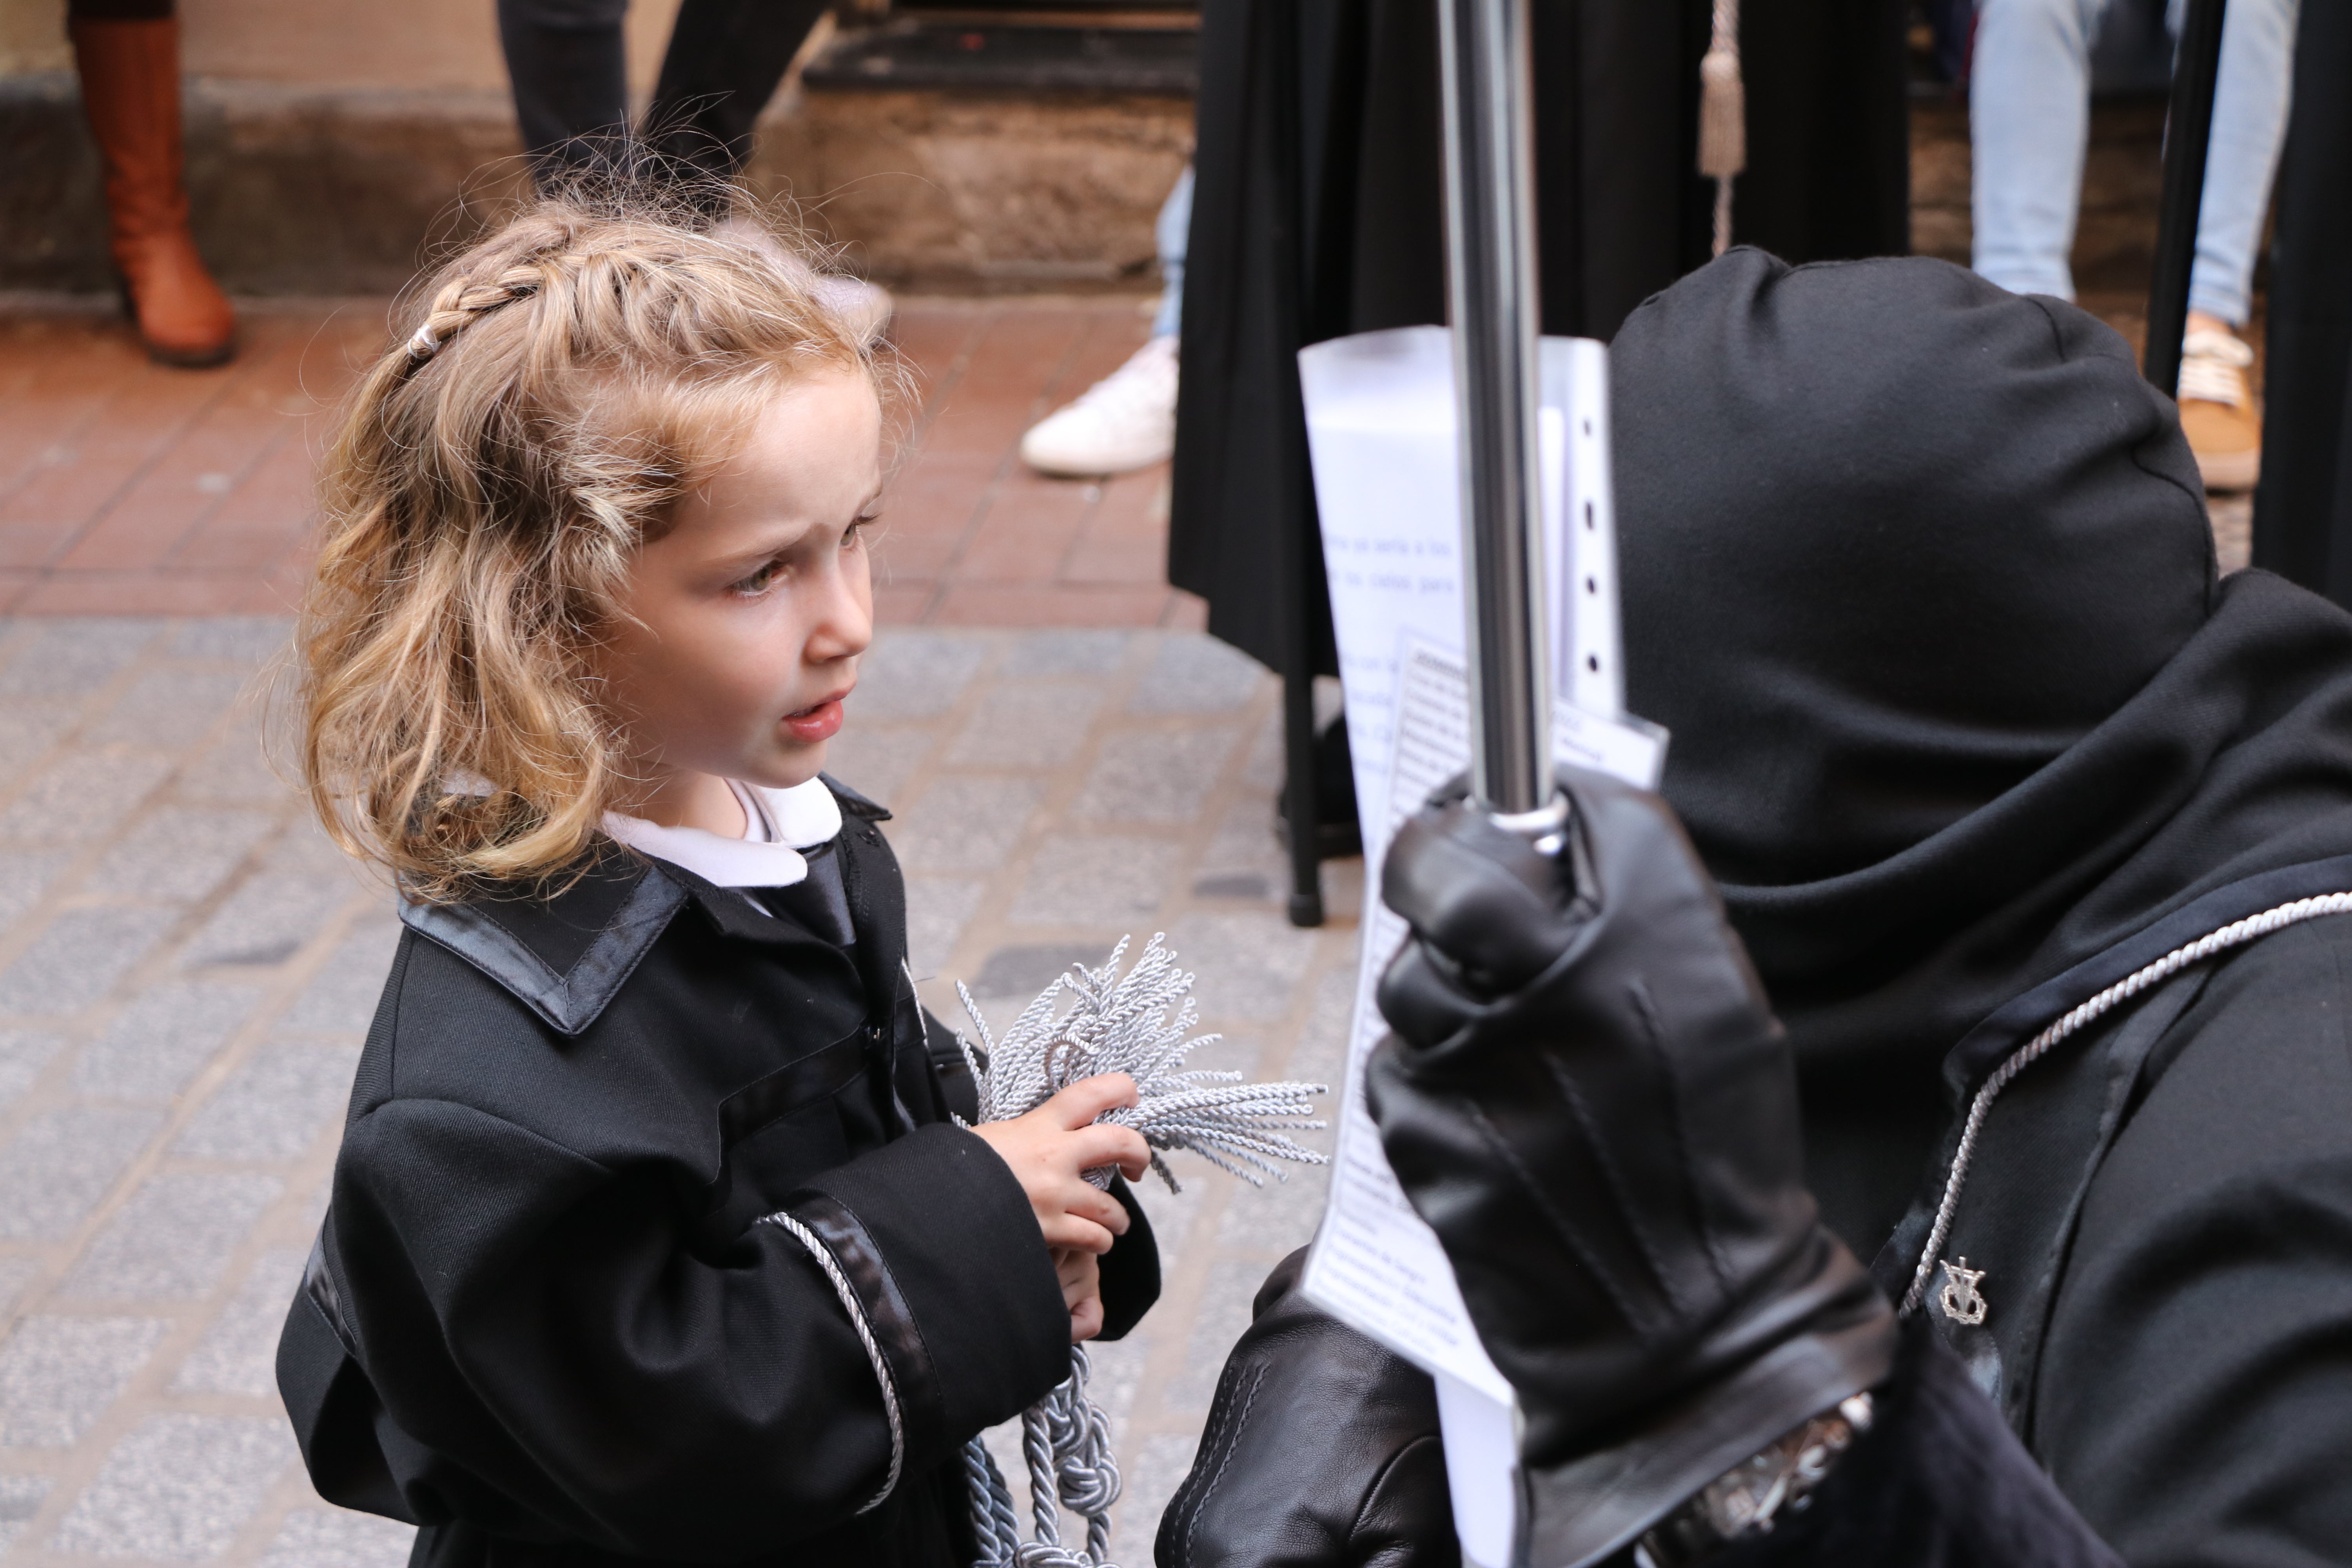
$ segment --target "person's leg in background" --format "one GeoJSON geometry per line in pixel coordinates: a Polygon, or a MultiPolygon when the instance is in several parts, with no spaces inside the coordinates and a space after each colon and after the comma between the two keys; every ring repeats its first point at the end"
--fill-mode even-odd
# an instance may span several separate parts
{"type": "Polygon", "coordinates": [[[1020,447],[1024,460],[1043,473],[1066,477],[1109,475],[1144,468],[1167,459],[1173,452],[1183,274],[1192,213],[1193,170],[1188,163],[1163,205],[1155,225],[1155,240],[1164,287],[1149,341],[1119,368],[1028,431],[1020,447]]]}
{"type": "Polygon", "coordinates": [[[682,0],[640,137],[651,150],[721,182],[733,178],[751,153],[754,122],[775,93],[797,52],[834,0],[682,0]]]}
{"type": "Polygon", "coordinates": [[[524,147],[531,161],[533,178],[543,187],[594,165],[625,142],[629,129],[624,24],[628,0],[498,0],[497,17],[524,147]]]}
{"type": "Polygon", "coordinates": [[[194,245],[184,180],[178,24],[172,0],[69,0],[67,26],[76,56],[87,118],[102,155],[111,254],[128,309],[152,356],[162,362],[191,368],[219,364],[233,355],[235,313],[194,245]]]}
{"type": "MultiPolygon", "coordinates": [[[[2252,276],[2289,109],[2298,0],[2230,0],[2224,13],[2222,47],[2193,268],[2179,391],[2182,423],[2210,489],[2250,489],[2258,479],[2262,426],[2246,376],[2254,353],[2242,336],[2251,318],[2252,276]]],[[[2185,0],[2171,0],[2168,20],[2177,37],[2185,0]]]]}
{"type": "Polygon", "coordinates": [[[1969,78],[1974,270],[2014,292],[2074,297],[2069,258],[2075,231],[2089,122],[2090,50],[2109,0],[1979,0],[1969,78]]]}

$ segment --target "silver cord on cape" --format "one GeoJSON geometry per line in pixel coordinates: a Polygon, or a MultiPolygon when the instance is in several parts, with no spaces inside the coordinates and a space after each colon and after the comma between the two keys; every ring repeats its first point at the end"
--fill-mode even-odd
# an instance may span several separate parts
{"type": "MultiPolygon", "coordinates": [[[[1071,1083],[1102,1073],[1126,1072],[1137,1084],[1139,1104],[1108,1111],[1097,1120],[1132,1127],[1150,1146],[1152,1165],[1172,1193],[1181,1190],[1161,1152],[1185,1150],[1258,1185],[1264,1172],[1286,1179],[1271,1160],[1320,1165],[1327,1158],[1284,1135],[1324,1127],[1310,1112],[1324,1086],[1295,1082],[1245,1084],[1242,1073],[1183,1068],[1189,1052],[1221,1037],[1193,1034],[1199,1009],[1190,993],[1194,975],[1180,970],[1156,932],[1124,976],[1118,969],[1130,942],[1123,937],[1101,967],[1075,965],[1026,1007],[1002,1037],[994,1036],[967,989],[957,987],[981,1043],[957,1036],[978,1089],[982,1122],[1021,1116],[1071,1083]]],[[[1105,1415],[1085,1396],[1090,1363],[1082,1347],[1073,1347],[1071,1375],[1023,1415],[1023,1452],[1029,1476],[1035,1540],[1024,1542],[1007,1484],[981,1437],[973,1437],[963,1451],[979,1568],[1108,1568],[1109,1514],[1122,1486],[1105,1415]],[[1063,1542],[1059,1513],[1065,1509],[1085,1521],[1084,1546],[1063,1542]]],[[[1087,1172],[1087,1180],[1108,1188],[1114,1168],[1087,1172]]]]}
{"type": "Polygon", "coordinates": [[[1697,166],[1700,174],[1715,179],[1713,255],[1722,256],[1731,242],[1733,181],[1745,169],[1745,118],[1744,89],[1738,38],[1739,0],[1713,0],[1710,44],[1700,63],[1701,91],[1697,166]]]}
{"type": "Polygon", "coordinates": [[[853,1328],[865,1349],[880,1386],[889,1441],[889,1458],[885,1479],[877,1493],[855,1511],[860,1516],[879,1506],[896,1489],[903,1466],[905,1444],[900,1405],[893,1373],[873,1333],[865,1309],[832,1251],[803,1223],[787,1213],[780,1212],[763,1216],[759,1223],[772,1224],[787,1231],[800,1242],[826,1276],[845,1307],[853,1328]]]}
{"type": "MultiPolygon", "coordinates": [[[[2147,965],[2072,1009],[2004,1059],[1973,1097],[1953,1159],[1942,1198],[1898,1314],[1906,1318],[1920,1308],[1951,1227],[1982,1128],[1993,1100],[2009,1083],[2063,1040],[2143,991],[2217,953],[2307,920],[2352,911],[2352,892],[2338,892],[2295,900],[2225,925],[2147,965]]],[[[1970,1292],[1983,1270],[1968,1271],[1970,1292]]],[[[1983,1313],[1979,1303],[1971,1321],[1980,1321],[1983,1313]]]]}

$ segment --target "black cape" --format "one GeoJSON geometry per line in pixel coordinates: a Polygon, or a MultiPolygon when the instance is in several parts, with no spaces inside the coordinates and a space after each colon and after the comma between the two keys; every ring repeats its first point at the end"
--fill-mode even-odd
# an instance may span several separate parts
{"type": "MultiPolygon", "coordinates": [[[[1629,705],[1674,731],[1663,787],[1710,864],[1800,1060],[1811,1181],[1828,1217],[1901,1297],[1951,1170],[1958,1113],[2012,1049],[2089,995],[2206,932],[2306,897],[2352,889],[2352,616],[2262,571],[2218,582],[2197,473],[2170,402],[2147,386],[2116,334],[2065,303],[2009,295],[1960,268],[1924,258],[1801,268],[1738,251],[1633,313],[1612,358],[1629,705]]],[[[1986,1118],[1944,1257],[1986,1271],[1987,1322],[1958,1325],[1930,1300],[1924,1311],[2097,1531],[2134,1564],[2352,1562],[2352,916],[2296,924],[2155,984],[2017,1077],[1986,1118]]]]}
{"type": "MultiPolygon", "coordinates": [[[[1445,321],[1435,6],[1427,0],[1205,0],[1202,16],[1196,189],[1187,258],[1169,564],[1171,582],[1209,600],[1209,630],[1279,670],[1336,672],[1294,356],[1301,347],[1347,333],[1445,321]]],[[[1608,338],[1634,306],[1709,257],[1714,184],[1696,174],[1698,60],[1709,38],[1706,0],[1535,0],[1533,6],[1540,261],[1546,331],[1608,338]]],[[[1907,251],[1908,150],[1902,5],[1888,0],[1795,0],[1742,8],[1749,168],[1736,184],[1735,236],[1800,260],[1907,251]]]]}
{"type": "Polygon", "coordinates": [[[2293,107],[2276,194],[2275,246],[2268,304],[2265,426],[2262,478],[2255,502],[2253,549],[2255,563],[2352,605],[2352,296],[2344,284],[2352,266],[2352,205],[2344,200],[2352,170],[2352,8],[2314,4],[2302,9],[2295,51],[2293,107]]]}

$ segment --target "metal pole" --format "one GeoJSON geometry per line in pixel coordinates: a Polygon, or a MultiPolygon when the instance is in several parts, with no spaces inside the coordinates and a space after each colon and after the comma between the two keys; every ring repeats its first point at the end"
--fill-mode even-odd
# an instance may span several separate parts
{"type": "Polygon", "coordinates": [[[2143,371],[2147,380],[2168,395],[2177,395],[2184,331],[2210,135],[2224,17],[2224,0],[2189,0],[2178,47],[2167,121],[2159,225],[2147,322],[2143,371]]]}
{"type": "Polygon", "coordinates": [[[1527,0],[1440,0],[1449,285],[1463,475],[1463,560],[1472,704],[1474,791],[1491,811],[1508,816],[1536,812],[1550,804],[1549,665],[1538,435],[1538,295],[1535,261],[1529,25],[1527,0]]]}

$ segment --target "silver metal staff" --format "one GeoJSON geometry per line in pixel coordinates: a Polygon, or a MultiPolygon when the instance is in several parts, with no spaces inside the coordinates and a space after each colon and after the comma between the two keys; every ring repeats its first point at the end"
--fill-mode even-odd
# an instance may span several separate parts
{"type": "Polygon", "coordinates": [[[1490,811],[1509,817],[1542,811],[1550,806],[1549,649],[1538,432],[1538,292],[1536,266],[1529,25],[1528,0],[1440,0],[1449,284],[1463,483],[1463,558],[1472,700],[1474,792],[1490,811]]]}

